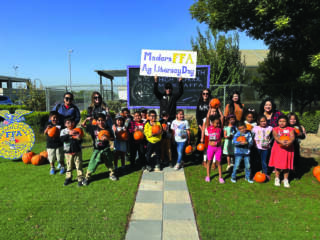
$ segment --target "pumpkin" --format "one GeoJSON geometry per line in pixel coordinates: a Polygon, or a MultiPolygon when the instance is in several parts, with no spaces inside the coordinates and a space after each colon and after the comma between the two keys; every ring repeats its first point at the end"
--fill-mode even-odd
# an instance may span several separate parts
{"type": "Polygon", "coordinates": [[[98,139],[101,140],[102,140],[102,137],[105,136],[108,138],[106,139],[110,139],[110,132],[106,130],[102,130],[100,131],[99,131],[98,135],[98,139]]]}
{"type": "Polygon", "coordinates": [[[319,183],[320,181],[320,175],[319,173],[316,177],[316,178],[318,181],[319,183]]]}
{"type": "Polygon", "coordinates": [[[197,150],[200,151],[204,151],[205,147],[206,146],[202,143],[199,143],[197,146],[197,150]]]}
{"type": "Polygon", "coordinates": [[[253,127],[252,126],[251,124],[246,124],[246,127],[247,131],[251,131],[253,127]]]}
{"type": "Polygon", "coordinates": [[[167,128],[167,124],[163,123],[162,126],[163,129],[166,129],[167,128]]]}
{"type": "Polygon", "coordinates": [[[297,135],[301,134],[300,133],[300,131],[299,127],[296,126],[294,130],[297,135]]]}
{"type": "Polygon", "coordinates": [[[31,158],[36,154],[33,152],[28,152],[24,154],[23,153],[22,160],[25,164],[30,164],[31,162],[31,158]]]}
{"type": "Polygon", "coordinates": [[[239,142],[246,142],[246,138],[243,136],[239,136],[236,140],[239,142]]]}
{"type": "Polygon", "coordinates": [[[158,125],[153,125],[152,128],[152,134],[157,135],[159,135],[161,132],[161,127],[158,125]]]}
{"type": "Polygon", "coordinates": [[[117,134],[117,136],[120,140],[125,141],[127,141],[129,137],[128,133],[126,132],[128,131],[119,131],[117,134]]]}
{"type": "MultiPolygon", "coordinates": [[[[279,139],[282,140],[289,141],[290,139],[290,137],[285,135],[282,135],[282,137],[281,135],[279,139]]],[[[286,146],[280,145],[281,148],[286,148],[286,146]]]]}
{"type": "Polygon", "coordinates": [[[187,156],[188,155],[192,154],[193,150],[193,147],[190,145],[189,145],[185,148],[185,152],[187,156]]]}
{"type": "Polygon", "coordinates": [[[254,177],[254,179],[253,177],[254,181],[261,183],[265,182],[266,180],[266,175],[264,173],[258,172],[257,172],[254,177]]]}
{"type": "Polygon", "coordinates": [[[54,126],[55,127],[50,127],[52,128],[48,129],[47,135],[48,133],[48,136],[52,138],[56,138],[60,135],[60,131],[59,128],[58,128],[54,126]]]}
{"type": "Polygon", "coordinates": [[[48,159],[48,154],[46,150],[41,152],[40,152],[39,156],[40,154],[44,159],[48,159]]]}
{"type": "Polygon", "coordinates": [[[91,123],[91,125],[96,125],[97,123],[97,122],[94,118],[91,123]]]}
{"type": "Polygon", "coordinates": [[[136,141],[138,141],[143,140],[144,136],[143,132],[141,131],[135,131],[133,136],[136,141]]]}
{"type": "Polygon", "coordinates": [[[315,166],[317,167],[314,167],[313,171],[313,175],[316,177],[320,175],[320,166],[315,166]]]}
{"type": "Polygon", "coordinates": [[[210,103],[211,108],[219,108],[221,103],[220,103],[219,99],[215,98],[214,98],[210,101],[209,105],[210,103]]]}
{"type": "Polygon", "coordinates": [[[80,128],[74,128],[73,130],[77,132],[77,135],[76,136],[72,136],[73,138],[77,138],[78,135],[80,135],[80,138],[83,138],[84,134],[83,130],[80,128]]]}
{"type": "Polygon", "coordinates": [[[40,155],[39,154],[34,156],[33,156],[31,160],[31,163],[34,165],[39,165],[43,163],[44,161],[43,162],[44,158],[40,155]]]}

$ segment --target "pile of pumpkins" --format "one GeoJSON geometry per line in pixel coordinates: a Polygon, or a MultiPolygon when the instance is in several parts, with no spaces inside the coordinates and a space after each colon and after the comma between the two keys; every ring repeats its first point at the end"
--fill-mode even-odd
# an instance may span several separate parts
{"type": "Polygon", "coordinates": [[[314,178],[315,176],[318,181],[319,183],[320,181],[320,166],[316,166],[313,170],[313,171],[314,178]]]}
{"type": "Polygon", "coordinates": [[[24,154],[23,153],[22,160],[25,164],[27,164],[40,165],[46,163],[48,158],[48,154],[47,151],[43,151],[39,154],[35,154],[34,152],[28,152],[24,154]]]}

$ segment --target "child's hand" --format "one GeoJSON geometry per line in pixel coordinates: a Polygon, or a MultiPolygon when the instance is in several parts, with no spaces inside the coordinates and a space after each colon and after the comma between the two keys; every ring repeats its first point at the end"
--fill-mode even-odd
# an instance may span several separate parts
{"type": "Polygon", "coordinates": [[[158,78],[156,74],[154,77],[155,84],[156,83],[158,82],[158,78]]]}
{"type": "Polygon", "coordinates": [[[242,142],[239,143],[242,145],[247,145],[249,143],[246,141],[242,142]]]}
{"type": "Polygon", "coordinates": [[[102,141],[107,141],[108,139],[106,135],[103,135],[101,138],[102,141]]]}

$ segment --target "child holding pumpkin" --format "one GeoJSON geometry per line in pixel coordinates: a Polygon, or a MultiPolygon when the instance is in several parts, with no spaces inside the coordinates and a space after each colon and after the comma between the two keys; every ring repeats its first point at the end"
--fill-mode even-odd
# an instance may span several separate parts
{"type": "Polygon", "coordinates": [[[74,164],[77,170],[77,175],[78,185],[79,187],[83,185],[82,183],[83,179],[82,162],[82,152],[81,147],[83,132],[82,133],[80,129],[75,129],[75,121],[72,117],[69,117],[65,118],[65,127],[67,128],[62,129],[60,135],[61,141],[63,142],[64,146],[65,157],[67,165],[66,178],[64,184],[65,186],[70,184],[72,181],[72,173],[74,164]]]}
{"type": "Polygon", "coordinates": [[[115,137],[114,146],[115,150],[114,155],[114,165],[116,170],[118,166],[118,159],[120,156],[121,160],[121,166],[123,170],[125,166],[125,156],[127,152],[127,146],[128,134],[127,129],[124,124],[124,118],[119,114],[117,114],[115,118],[115,123],[113,126],[113,132],[115,137]]]}
{"type": "Polygon", "coordinates": [[[60,132],[61,126],[58,121],[59,117],[59,113],[55,111],[51,111],[49,114],[49,121],[44,131],[45,136],[46,134],[47,140],[47,146],[48,160],[50,164],[50,175],[56,174],[55,173],[55,159],[60,165],[60,174],[64,174],[65,172],[64,155],[63,148],[63,144],[60,138],[60,132]]]}
{"type": "Polygon", "coordinates": [[[83,121],[82,125],[86,130],[90,134],[93,141],[93,151],[91,155],[85,178],[82,183],[86,186],[88,185],[92,174],[96,171],[98,164],[102,161],[104,162],[109,171],[109,178],[114,181],[118,179],[117,178],[114,172],[113,159],[113,152],[111,151],[109,141],[113,139],[112,131],[106,123],[106,115],[102,113],[98,113],[95,117],[97,124],[92,126],[91,124],[87,125],[87,121],[91,121],[91,117],[89,117],[83,121]]]}
{"type": "Polygon", "coordinates": [[[235,162],[233,170],[231,177],[231,182],[236,183],[236,173],[238,169],[241,162],[242,158],[244,159],[245,167],[245,180],[250,183],[254,183],[253,182],[250,178],[251,171],[250,170],[250,149],[253,144],[251,133],[246,131],[246,124],[243,122],[239,122],[238,125],[238,130],[234,136],[233,138],[234,146],[235,162]]]}
{"type": "Polygon", "coordinates": [[[248,131],[252,132],[251,131],[256,125],[257,127],[256,118],[256,113],[255,109],[254,109],[250,107],[250,108],[247,109],[245,115],[245,121],[244,121],[246,125],[247,131],[248,131]]]}
{"type": "MultiPolygon", "coordinates": [[[[222,136],[221,121],[219,117],[220,116],[210,116],[209,120],[210,124],[207,123],[205,130],[205,135],[208,136],[208,140],[209,140],[208,144],[207,153],[208,162],[206,168],[207,166],[207,175],[205,179],[206,182],[210,182],[210,177],[211,163],[214,156],[218,165],[219,177],[219,181],[221,184],[225,183],[224,179],[222,177],[222,171],[220,162],[221,160],[222,151],[221,144],[222,136]]],[[[200,140],[203,142],[203,139],[200,140]]]]}
{"type": "Polygon", "coordinates": [[[138,109],[134,114],[134,120],[129,123],[128,132],[129,130],[129,135],[130,155],[130,165],[133,169],[136,165],[135,160],[138,152],[138,154],[140,167],[145,167],[145,144],[143,131],[144,129],[144,124],[141,118],[141,113],[138,109]]]}
{"type": "Polygon", "coordinates": [[[178,157],[177,162],[174,168],[175,170],[179,170],[182,166],[183,164],[182,160],[186,143],[188,142],[188,145],[190,145],[190,128],[189,123],[188,121],[184,119],[184,112],[181,108],[176,111],[176,119],[171,123],[172,134],[174,137],[175,141],[177,145],[177,149],[178,157]]]}
{"type": "Polygon", "coordinates": [[[289,188],[290,186],[288,178],[289,176],[289,170],[293,169],[294,152],[294,148],[293,144],[295,137],[294,128],[288,126],[288,118],[283,115],[278,118],[278,127],[273,128],[273,136],[275,140],[271,151],[271,155],[269,163],[269,167],[275,167],[275,186],[280,186],[280,171],[283,171],[284,177],[283,184],[284,182],[284,187],[289,188]]]}
{"type": "Polygon", "coordinates": [[[232,159],[234,155],[234,150],[233,137],[236,132],[236,119],[235,115],[231,114],[230,114],[227,116],[226,125],[224,128],[224,136],[225,140],[224,141],[223,154],[227,155],[227,163],[228,165],[226,170],[228,171],[233,165],[232,160],[232,159]]]}
{"type": "Polygon", "coordinates": [[[146,168],[150,173],[153,169],[153,166],[155,171],[160,171],[160,146],[161,148],[160,142],[162,138],[162,128],[160,122],[156,120],[157,116],[156,112],[154,110],[150,110],[148,115],[150,120],[145,124],[144,129],[144,133],[146,137],[147,141],[146,164],[147,164],[146,168]],[[155,163],[151,161],[151,156],[154,152],[155,154],[155,163]]]}

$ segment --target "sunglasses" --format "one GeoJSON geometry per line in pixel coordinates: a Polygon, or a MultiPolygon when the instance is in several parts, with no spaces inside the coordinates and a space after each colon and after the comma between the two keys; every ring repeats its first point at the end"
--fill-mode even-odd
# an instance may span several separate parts
{"type": "Polygon", "coordinates": [[[209,95],[209,93],[207,92],[203,92],[202,95],[209,95]]]}
{"type": "Polygon", "coordinates": [[[74,98],[65,97],[65,100],[68,101],[72,101],[73,99],[74,98]]]}
{"type": "Polygon", "coordinates": [[[94,99],[101,99],[101,97],[99,96],[94,96],[94,99]]]}

